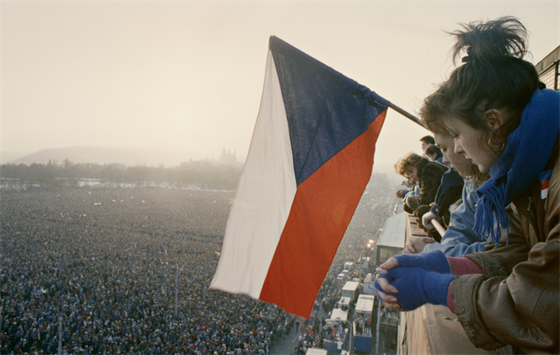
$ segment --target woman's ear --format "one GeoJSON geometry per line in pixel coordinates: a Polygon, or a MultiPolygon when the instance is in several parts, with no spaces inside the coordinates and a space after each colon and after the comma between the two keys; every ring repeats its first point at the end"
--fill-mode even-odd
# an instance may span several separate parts
{"type": "Polygon", "coordinates": [[[495,133],[496,132],[504,125],[505,121],[503,113],[499,110],[495,109],[490,109],[485,112],[485,119],[487,123],[489,128],[495,133]]]}

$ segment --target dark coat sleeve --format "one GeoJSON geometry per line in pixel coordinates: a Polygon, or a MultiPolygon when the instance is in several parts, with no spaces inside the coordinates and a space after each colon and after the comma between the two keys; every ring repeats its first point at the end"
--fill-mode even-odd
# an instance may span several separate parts
{"type": "Polygon", "coordinates": [[[448,211],[450,206],[462,197],[463,183],[463,179],[456,170],[448,169],[442,176],[440,185],[437,191],[434,203],[431,209],[432,212],[439,217],[442,217],[448,211]]]}
{"type": "Polygon", "coordinates": [[[436,194],[441,182],[441,177],[447,168],[444,166],[438,163],[429,162],[423,166],[420,175],[420,181],[419,186],[420,192],[417,196],[412,196],[406,199],[406,203],[411,210],[413,210],[422,205],[429,205],[434,201],[436,194]]]}

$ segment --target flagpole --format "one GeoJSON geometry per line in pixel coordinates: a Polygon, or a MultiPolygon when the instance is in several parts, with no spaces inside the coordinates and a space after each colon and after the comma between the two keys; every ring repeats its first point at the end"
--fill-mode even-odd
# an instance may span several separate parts
{"type": "Polygon", "coordinates": [[[424,128],[426,128],[423,122],[418,118],[392,103],[390,103],[389,106],[391,108],[397,112],[401,114],[424,128]]]}

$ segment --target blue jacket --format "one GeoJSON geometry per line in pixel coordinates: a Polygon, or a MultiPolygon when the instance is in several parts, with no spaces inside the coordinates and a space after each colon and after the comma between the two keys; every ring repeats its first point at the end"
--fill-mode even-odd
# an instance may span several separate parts
{"type": "Polygon", "coordinates": [[[441,243],[434,243],[428,244],[424,247],[423,252],[429,252],[435,250],[441,250],[447,256],[457,257],[476,252],[484,252],[487,241],[484,237],[475,234],[472,230],[474,222],[476,208],[479,198],[475,192],[476,188],[472,179],[467,177],[463,189],[463,202],[450,216],[451,225],[442,237],[441,243]]]}
{"type": "Polygon", "coordinates": [[[420,192],[418,183],[415,182],[414,188],[411,192],[411,190],[404,190],[403,193],[403,200],[406,199],[407,196],[414,196],[419,194],[420,192]]]}

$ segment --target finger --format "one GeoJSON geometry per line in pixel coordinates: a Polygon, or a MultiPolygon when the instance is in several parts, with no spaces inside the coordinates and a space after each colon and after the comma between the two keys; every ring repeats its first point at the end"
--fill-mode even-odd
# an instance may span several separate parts
{"type": "Polygon", "coordinates": [[[387,271],[386,270],[379,267],[377,268],[375,269],[377,270],[375,270],[377,274],[387,274],[387,271]]]}
{"type": "Polygon", "coordinates": [[[404,254],[410,254],[408,247],[408,245],[406,245],[402,252],[404,254]]]}
{"type": "Polygon", "coordinates": [[[380,268],[385,270],[389,270],[397,266],[398,266],[398,262],[396,258],[391,257],[384,263],[380,265],[380,268]]]}
{"type": "Polygon", "coordinates": [[[410,242],[406,245],[405,249],[405,253],[409,254],[413,254],[416,253],[414,246],[412,242],[410,242]]]}
{"type": "Polygon", "coordinates": [[[400,308],[400,305],[393,303],[384,303],[387,308],[399,311],[405,311],[400,308]]]}
{"type": "Polygon", "coordinates": [[[422,240],[425,243],[435,243],[435,240],[432,238],[427,237],[423,237],[422,240]]]}
{"type": "Polygon", "coordinates": [[[392,295],[390,295],[380,291],[377,291],[378,296],[380,300],[381,300],[389,306],[393,306],[397,301],[396,297],[392,295]]]}
{"type": "Polygon", "coordinates": [[[378,278],[377,281],[379,285],[385,292],[394,294],[398,293],[398,290],[393,286],[392,286],[386,278],[378,278]]]}

